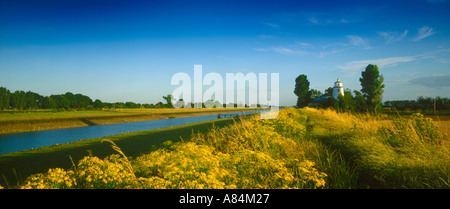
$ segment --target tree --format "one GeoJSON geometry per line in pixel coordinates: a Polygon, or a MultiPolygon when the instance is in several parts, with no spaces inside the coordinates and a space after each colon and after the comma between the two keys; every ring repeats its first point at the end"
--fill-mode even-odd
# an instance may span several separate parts
{"type": "Polygon", "coordinates": [[[43,103],[43,108],[48,109],[55,109],[57,106],[56,101],[52,98],[48,96],[46,96],[45,98],[44,96],[43,103]]]}
{"type": "Polygon", "coordinates": [[[25,106],[28,109],[36,109],[38,105],[37,106],[37,102],[36,93],[29,91],[27,93],[26,91],[25,106]]]}
{"type": "Polygon", "coordinates": [[[156,109],[157,108],[160,108],[164,107],[164,104],[161,102],[159,102],[155,104],[156,109]]]}
{"type": "Polygon", "coordinates": [[[0,108],[1,110],[8,109],[10,105],[10,96],[11,94],[9,90],[4,87],[0,87],[0,108]]]}
{"type": "Polygon", "coordinates": [[[354,90],[353,92],[355,96],[354,96],[353,100],[354,106],[354,110],[358,112],[367,112],[366,104],[366,100],[362,93],[360,91],[354,90]]]}
{"type": "Polygon", "coordinates": [[[43,107],[43,102],[44,96],[41,95],[37,93],[34,93],[34,96],[36,100],[36,104],[38,109],[42,109],[43,107]]]}
{"type": "Polygon", "coordinates": [[[382,99],[382,95],[384,91],[383,88],[385,87],[384,83],[383,85],[384,79],[383,75],[380,75],[378,68],[376,65],[369,64],[361,74],[363,76],[359,79],[362,87],[361,91],[366,100],[367,109],[375,113],[382,112],[382,106],[381,101],[382,99]]]}
{"type": "Polygon", "coordinates": [[[68,110],[70,107],[70,102],[67,98],[66,99],[64,95],[51,95],[50,98],[52,98],[56,103],[56,108],[60,110],[68,110]]]}
{"type": "Polygon", "coordinates": [[[103,106],[103,104],[101,100],[97,99],[94,101],[93,107],[96,109],[101,109],[103,106]]]}
{"type": "Polygon", "coordinates": [[[322,96],[322,92],[318,90],[314,89],[310,89],[312,90],[309,90],[310,100],[313,100],[322,96]]]}
{"type": "Polygon", "coordinates": [[[24,106],[25,108],[26,100],[26,93],[23,91],[15,91],[12,95],[11,93],[10,102],[11,107],[16,109],[23,110],[24,106]]]}
{"type": "Polygon", "coordinates": [[[340,110],[339,103],[339,101],[333,97],[331,96],[332,97],[328,97],[328,104],[326,104],[327,107],[331,107],[338,111],[340,110]]]}
{"type": "Polygon", "coordinates": [[[166,100],[167,104],[166,103],[166,107],[171,108],[173,108],[172,102],[173,96],[170,94],[166,96],[163,96],[163,99],[166,100]]]}
{"type": "Polygon", "coordinates": [[[429,110],[433,109],[434,102],[432,97],[427,97],[419,96],[417,99],[417,101],[420,107],[420,109],[425,110],[429,110]]]}
{"type": "Polygon", "coordinates": [[[88,96],[80,94],[75,94],[75,97],[78,104],[78,108],[87,108],[88,106],[93,104],[92,99],[91,100],[88,96]]]}
{"type": "Polygon", "coordinates": [[[77,109],[79,108],[79,106],[76,98],[74,94],[70,92],[66,92],[64,95],[64,97],[70,101],[70,108],[77,109]]]}
{"type": "Polygon", "coordinates": [[[333,89],[333,87],[330,87],[326,89],[324,95],[325,96],[327,96],[332,97],[333,89]]]}
{"type": "Polygon", "coordinates": [[[308,80],[307,81],[307,76],[303,74],[302,74],[298,76],[295,81],[295,87],[294,92],[296,96],[297,94],[298,99],[297,100],[297,107],[299,107],[299,108],[307,106],[311,99],[311,92],[309,92],[309,86],[310,84],[308,80]]]}
{"type": "Polygon", "coordinates": [[[133,102],[126,102],[124,106],[126,108],[139,108],[142,106],[139,104],[137,104],[133,102]]]}
{"type": "Polygon", "coordinates": [[[340,95],[338,97],[339,106],[341,110],[342,111],[346,112],[351,111],[351,112],[355,110],[355,104],[354,99],[352,93],[350,89],[346,89],[345,91],[344,89],[344,96],[340,95]]]}

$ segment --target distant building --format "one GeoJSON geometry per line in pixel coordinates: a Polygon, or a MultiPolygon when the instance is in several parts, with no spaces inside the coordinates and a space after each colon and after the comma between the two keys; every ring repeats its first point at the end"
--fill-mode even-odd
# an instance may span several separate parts
{"type": "MultiPolygon", "coordinates": [[[[321,96],[316,98],[311,102],[307,105],[310,107],[314,107],[318,106],[321,107],[326,106],[329,101],[330,96],[328,96],[324,94],[324,95],[321,96]]],[[[344,92],[343,85],[339,78],[338,78],[336,82],[334,84],[332,95],[336,100],[338,100],[338,96],[340,95],[344,96],[344,92]]]]}
{"type": "Polygon", "coordinates": [[[339,78],[337,78],[337,80],[334,84],[332,96],[333,97],[336,99],[338,99],[339,94],[340,95],[344,96],[344,92],[343,85],[339,78]]]}
{"type": "Polygon", "coordinates": [[[310,107],[322,106],[328,102],[328,98],[330,97],[327,96],[323,96],[316,98],[310,103],[307,105],[310,107]]]}

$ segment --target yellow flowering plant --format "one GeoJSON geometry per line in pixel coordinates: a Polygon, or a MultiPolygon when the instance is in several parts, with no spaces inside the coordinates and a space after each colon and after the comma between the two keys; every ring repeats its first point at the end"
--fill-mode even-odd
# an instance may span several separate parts
{"type": "Polygon", "coordinates": [[[114,149],[122,155],[112,155],[103,159],[88,156],[79,161],[78,165],[67,171],[60,168],[50,169],[47,173],[30,176],[21,188],[137,188],[160,189],[219,189],[250,188],[321,188],[325,186],[326,174],[317,170],[314,163],[303,156],[301,146],[297,143],[304,137],[306,117],[294,108],[288,108],[280,111],[277,118],[273,120],[264,120],[257,117],[252,117],[238,121],[224,128],[214,128],[206,133],[193,134],[190,142],[165,142],[161,148],[147,154],[142,155],[129,161],[115,144],[114,149]]]}
{"type": "Polygon", "coordinates": [[[24,189],[65,189],[74,188],[78,185],[73,177],[74,173],[73,171],[65,171],[64,169],[58,168],[54,168],[56,169],[49,169],[49,170],[46,175],[41,173],[28,177],[27,179],[27,183],[20,188],[24,189]]]}

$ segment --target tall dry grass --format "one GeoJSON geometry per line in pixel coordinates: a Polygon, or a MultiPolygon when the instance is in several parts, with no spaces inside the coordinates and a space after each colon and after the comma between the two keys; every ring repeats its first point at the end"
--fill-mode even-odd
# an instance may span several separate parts
{"type": "Polygon", "coordinates": [[[419,114],[414,114],[409,118],[395,118],[391,120],[379,116],[348,114],[341,114],[331,110],[305,109],[316,127],[312,132],[324,143],[343,154],[348,162],[352,162],[359,173],[358,183],[360,187],[393,188],[450,188],[450,154],[448,148],[441,143],[447,136],[439,132],[439,126],[434,121],[419,114]]]}

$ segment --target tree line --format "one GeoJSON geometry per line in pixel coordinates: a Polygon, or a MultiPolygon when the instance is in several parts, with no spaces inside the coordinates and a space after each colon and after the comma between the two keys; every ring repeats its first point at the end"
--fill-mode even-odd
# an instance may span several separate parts
{"type": "Polygon", "coordinates": [[[360,82],[361,84],[361,91],[346,89],[344,91],[344,95],[339,95],[336,100],[332,95],[333,89],[332,87],[326,88],[323,94],[320,90],[309,89],[309,82],[306,75],[302,74],[297,77],[294,92],[298,96],[297,107],[302,107],[314,105],[319,107],[326,108],[331,107],[339,111],[344,112],[350,111],[351,112],[365,112],[378,113],[383,111],[382,99],[382,95],[384,91],[384,78],[382,74],[380,74],[377,65],[369,64],[361,74],[360,82]],[[321,98],[321,100],[314,102],[316,98],[321,98]]]}
{"type": "Polygon", "coordinates": [[[360,82],[362,87],[360,91],[347,89],[344,90],[344,95],[339,95],[337,99],[332,97],[333,89],[332,87],[326,88],[323,94],[320,90],[309,89],[309,82],[306,75],[302,74],[297,77],[294,92],[298,96],[297,107],[314,106],[325,108],[331,107],[342,112],[368,112],[377,113],[382,112],[384,108],[402,111],[413,110],[436,110],[434,111],[450,110],[450,98],[442,97],[426,97],[420,96],[415,100],[405,100],[385,101],[382,105],[382,95],[384,91],[384,79],[383,75],[379,73],[379,68],[375,65],[369,64],[361,74],[360,82]],[[314,100],[318,98],[322,98],[319,102],[314,100]]]}
{"type": "Polygon", "coordinates": [[[103,102],[98,99],[93,100],[89,96],[68,92],[64,94],[56,95],[44,96],[34,92],[28,91],[27,92],[19,90],[12,92],[4,87],[0,87],[0,110],[10,109],[15,110],[22,110],[26,109],[31,110],[39,109],[76,110],[90,110],[108,108],[106,109],[117,108],[173,108],[172,104],[168,100],[169,94],[167,97],[163,97],[168,103],[159,102],[155,104],[143,104],[131,102],[117,102],[113,103],[103,102]]]}
{"type": "MultiPolygon", "coordinates": [[[[89,97],[85,95],[68,92],[64,94],[56,95],[44,96],[34,92],[28,91],[27,92],[18,90],[14,92],[10,92],[6,87],[0,87],[0,110],[10,109],[11,110],[26,110],[45,109],[68,110],[84,110],[113,109],[142,108],[174,108],[172,103],[173,97],[171,94],[162,97],[165,103],[161,102],[161,101],[155,104],[143,104],[131,102],[117,102],[113,103],[103,102],[98,99],[93,100],[89,97]]],[[[211,100],[201,103],[189,103],[187,104],[181,99],[175,102],[176,106],[184,108],[207,108],[226,107],[226,104],[221,104],[220,102],[211,100]]],[[[230,102],[229,106],[240,107],[249,107],[247,104],[231,104],[230,102]]],[[[261,107],[259,104],[257,105],[249,105],[252,107],[261,107]]]]}
{"type": "Polygon", "coordinates": [[[450,98],[442,97],[425,97],[421,96],[414,100],[403,100],[387,101],[383,103],[385,107],[401,111],[414,110],[434,110],[439,111],[446,110],[450,110],[450,98]]]}

